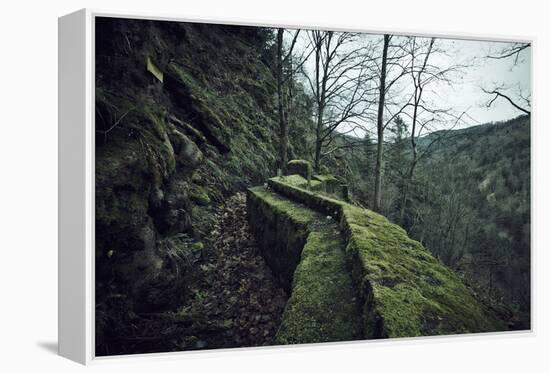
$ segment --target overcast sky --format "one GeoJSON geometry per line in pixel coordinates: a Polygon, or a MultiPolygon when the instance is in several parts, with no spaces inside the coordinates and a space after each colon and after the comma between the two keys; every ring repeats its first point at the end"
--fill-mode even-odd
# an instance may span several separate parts
{"type": "MultiPolygon", "coordinates": [[[[530,88],[531,49],[527,48],[521,54],[516,64],[514,58],[500,59],[487,59],[486,55],[493,55],[505,48],[511,46],[511,43],[450,39],[436,39],[437,46],[449,52],[447,56],[432,56],[432,64],[439,64],[443,67],[451,63],[469,65],[462,70],[461,74],[455,77],[452,85],[438,85],[436,89],[425,95],[431,95],[430,100],[433,104],[442,108],[452,108],[457,114],[467,110],[468,116],[463,116],[464,120],[456,128],[511,119],[523,113],[516,109],[508,102],[501,98],[495,100],[489,109],[486,105],[491,96],[483,92],[482,87],[489,89],[504,85],[510,88],[506,92],[520,103],[517,93],[521,92],[526,97],[530,95],[530,88]]],[[[303,50],[307,44],[307,38],[304,30],[297,45],[297,51],[303,50]]],[[[382,40],[382,35],[366,35],[364,39],[382,40]]],[[[313,72],[313,56],[306,65],[306,71],[313,72]]],[[[288,41],[290,35],[286,35],[288,41]]],[[[520,106],[526,106],[522,102],[520,106]]]]}
{"type": "MultiPolygon", "coordinates": [[[[521,88],[524,96],[528,96],[530,92],[530,68],[531,64],[530,57],[530,48],[522,51],[516,65],[513,58],[503,59],[491,59],[485,58],[488,54],[492,55],[512,44],[507,43],[473,41],[465,40],[445,40],[441,39],[440,43],[449,45],[454,51],[456,58],[459,62],[472,63],[472,67],[464,68],[464,73],[459,82],[450,87],[441,87],[441,98],[442,102],[453,106],[459,111],[468,109],[469,115],[480,123],[510,119],[522,114],[505,100],[500,98],[493,103],[490,108],[485,107],[489,96],[480,89],[480,87],[490,88],[503,84],[511,88],[507,91],[516,98],[516,94],[521,88]]],[[[471,120],[472,124],[476,124],[471,120]]]]}

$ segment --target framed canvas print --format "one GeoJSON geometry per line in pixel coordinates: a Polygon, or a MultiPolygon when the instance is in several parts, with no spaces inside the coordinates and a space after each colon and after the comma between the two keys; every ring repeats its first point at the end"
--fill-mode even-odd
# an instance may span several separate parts
{"type": "Polygon", "coordinates": [[[82,10],[59,19],[59,269],[59,354],[83,363],[114,356],[269,346],[369,341],[404,338],[531,331],[530,175],[531,91],[531,41],[354,30],[321,29],[304,25],[291,27],[115,14],[82,10]]]}

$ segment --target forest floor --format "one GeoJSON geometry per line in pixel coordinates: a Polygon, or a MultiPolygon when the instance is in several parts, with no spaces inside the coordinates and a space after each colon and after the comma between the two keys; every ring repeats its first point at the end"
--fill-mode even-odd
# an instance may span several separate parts
{"type": "MultiPolygon", "coordinates": [[[[176,310],[147,313],[127,313],[128,305],[123,303],[118,304],[118,315],[109,328],[108,344],[100,344],[99,355],[110,355],[222,348],[260,346],[272,344],[279,327],[288,296],[278,284],[257,248],[255,241],[250,232],[247,218],[245,193],[237,193],[218,206],[212,207],[207,225],[208,233],[202,234],[204,246],[197,261],[187,269],[185,288],[180,290],[185,293],[183,302],[176,310]]],[[[122,297],[113,298],[122,302],[122,297]]]]}
{"type": "Polygon", "coordinates": [[[189,285],[190,295],[178,314],[179,318],[187,318],[191,323],[189,333],[180,343],[182,349],[195,349],[270,345],[277,331],[287,300],[287,296],[283,289],[277,285],[276,281],[260,253],[250,232],[246,214],[246,193],[236,193],[217,209],[210,235],[204,238],[205,246],[202,259],[189,285]]]}

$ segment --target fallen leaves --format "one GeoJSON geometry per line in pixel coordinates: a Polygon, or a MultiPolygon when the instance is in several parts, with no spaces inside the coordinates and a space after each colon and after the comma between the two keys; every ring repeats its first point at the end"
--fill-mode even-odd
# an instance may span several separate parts
{"type": "Polygon", "coordinates": [[[196,279],[189,284],[191,297],[180,309],[180,315],[190,322],[191,326],[178,346],[183,349],[211,348],[266,345],[271,343],[277,330],[288,297],[277,284],[269,268],[259,254],[249,230],[246,215],[246,198],[244,193],[237,193],[216,211],[209,237],[205,237],[205,257],[202,264],[197,269],[196,279]]]}

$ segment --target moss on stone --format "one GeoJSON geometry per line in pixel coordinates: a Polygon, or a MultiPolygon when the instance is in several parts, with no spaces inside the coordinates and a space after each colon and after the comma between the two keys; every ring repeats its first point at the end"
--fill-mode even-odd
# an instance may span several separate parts
{"type": "Polygon", "coordinates": [[[298,187],[307,188],[307,178],[306,180],[303,176],[296,174],[292,175],[286,175],[281,177],[281,180],[290,185],[296,186],[298,187]]]}
{"type": "Polygon", "coordinates": [[[343,215],[348,234],[348,254],[361,266],[356,273],[361,283],[368,282],[369,286],[363,290],[372,291],[377,314],[383,321],[382,337],[397,337],[489,331],[499,330],[501,326],[489,318],[483,306],[476,301],[471,293],[455,274],[436,259],[418,242],[410,239],[403,229],[391,223],[381,215],[349,205],[344,205],[343,215]]]}
{"type": "Polygon", "coordinates": [[[313,179],[316,180],[320,181],[323,185],[323,190],[327,193],[332,194],[336,193],[340,184],[340,182],[334,175],[330,174],[318,174],[313,176],[313,179]]]}
{"type": "Polygon", "coordinates": [[[307,180],[311,179],[312,172],[312,168],[311,163],[305,160],[296,159],[294,160],[290,160],[287,164],[287,174],[290,175],[297,174],[303,176],[307,180]]]}
{"type": "Polygon", "coordinates": [[[278,192],[313,209],[327,214],[332,213],[341,219],[341,226],[347,242],[347,254],[353,268],[353,277],[364,303],[365,336],[373,338],[380,337],[397,337],[505,330],[504,326],[489,317],[486,309],[476,301],[469,289],[462,283],[458,276],[431,255],[420,243],[409,238],[402,228],[389,222],[385,217],[369,210],[363,209],[333,198],[315,194],[310,191],[287,183],[281,178],[274,178],[269,180],[269,185],[278,192]]]}
{"type": "Polygon", "coordinates": [[[322,182],[337,181],[339,180],[333,175],[329,174],[315,174],[317,175],[313,175],[313,179],[315,179],[322,182]]]}
{"type": "Polygon", "coordinates": [[[291,296],[285,309],[282,323],[276,337],[276,341],[283,344],[306,343],[352,340],[361,338],[361,318],[350,275],[346,268],[345,256],[342,250],[343,243],[338,231],[328,230],[310,233],[301,255],[301,260],[295,272],[291,296]]]}
{"type": "MultiPolygon", "coordinates": [[[[325,342],[357,339],[362,337],[361,315],[350,272],[346,268],[344,244],[337,225],[332,221],[328,222],[324,216],[305,206],[292,201],[262,187],[249,188],[248,201],[248,212],[252,230],[267,262],[292,294],[286,308],[276,342],[284,344],[325,342]]],[[[293,181],[300,181],[297,177],[293,181]]]]}
{"type": "Polygon", "coordinates": [[[323,190],[323,183],[318,180],[311,180],[308,187],[308,180],[302,176],[297,174],[287,175],[280,178],[287,184],[307,189],[308,188],[314,191],[319,191],[323,190]]]}
{"type": "Polygon", "coordinates": [[[282,197],[261,187],[249,189],[247,197],[247,213],[251,230],[266,261],[279,281],[286,291],[290,292],[294,271],[299,262],[301,253],[309,232],[309,227],[315,220],[320,220],[321,216],[312,210],[282,197]]]}
{"type": "Polygon", "coordinates": [[[307,225],[314,221],[319,216],[316,212],[304,206],[288,200],[266,190],[262,187],[256,187],[250,189],[251,192],[260,198],[272,208],[275,213],[285,214],[296,223],[307,225]]]}
{"type": "Polygon", "coordinates": [[[295,201],[302,203],[311,208],[324,214],[334,216],[332,217],[340,218],[341,214],[341,208],[340,204],[344,203],[344,202],[328,196],[312,192],[302,188],[293,186],[285,182],[283,178],[279,177],[269,178],[268,185],[278,193],[295,201]]]}

